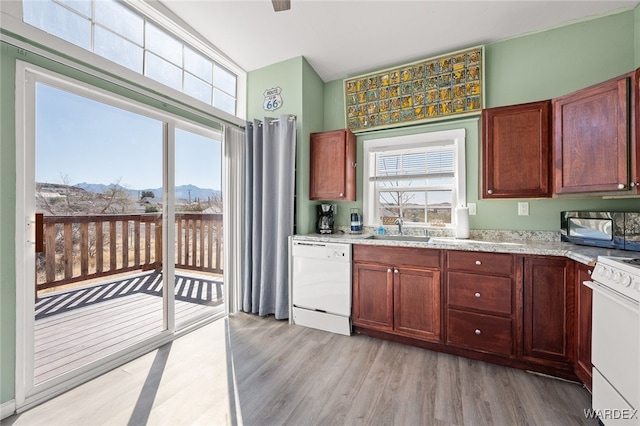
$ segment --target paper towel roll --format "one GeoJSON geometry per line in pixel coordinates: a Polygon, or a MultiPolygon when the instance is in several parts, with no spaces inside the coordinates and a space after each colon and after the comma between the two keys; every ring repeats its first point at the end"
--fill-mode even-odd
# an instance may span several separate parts
{"type": "Polygon", "coordinates": [[[457,207],[455,210],[455,218],[456,222],[455,237],[464,239],[469,238],[469,211],[468,207],[457,207]]]}

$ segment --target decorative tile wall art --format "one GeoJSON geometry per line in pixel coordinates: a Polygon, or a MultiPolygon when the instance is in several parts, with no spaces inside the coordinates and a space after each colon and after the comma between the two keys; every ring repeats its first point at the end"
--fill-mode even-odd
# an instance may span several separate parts
{"type": "Polygon", "coordinates": [[[484,45],[468,49],[344,80],[345,104],[347,127],[354,132],[360,132],[376,129],[395,127],[461,115],[480,113],[484,105],[484,45]]]}

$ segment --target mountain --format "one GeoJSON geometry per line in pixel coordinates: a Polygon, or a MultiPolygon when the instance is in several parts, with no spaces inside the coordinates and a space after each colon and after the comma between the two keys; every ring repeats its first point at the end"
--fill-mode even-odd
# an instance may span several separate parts
{"type": "MultiPolygon", "coordinates": [[[[221,191],[207,188],[201,188],[194,185],[188,184],[175,187],[175,195],[176,199],[189,200],[197,200],[195,199],[205,200],[209,197],[221,197],[221,191]]],[[[113,184],[108,185],[100,184],[92,184],[84,182],[74,185],[77,187],[95,193],[103,193],[108,189],[118,186],[113,184]]],[[[130,197],[137,199],[140,198],[141,194],[146,191],[152,191],[156,197],[160,197],[162,194],[162,188],[153,188],[131,189],[125,188],[130,197]]]]}

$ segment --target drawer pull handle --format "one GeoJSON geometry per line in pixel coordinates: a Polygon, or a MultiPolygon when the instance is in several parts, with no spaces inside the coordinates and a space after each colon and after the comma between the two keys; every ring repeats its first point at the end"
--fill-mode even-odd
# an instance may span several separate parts
{"type": "Polygon", "coordinates": [[[475,263],[476,265],[480,265],[483,263],[479,260],[476,260],[475,263]]]}
{"type": "Polygon", "coordinates": [[[478,292],[477,292],[473,295],[477,298],[480,298],[481,296],[482,295],[478,292]]]}
{"type": "Polygon", "coordinates": [[[481,330],[477,329],[476,328],[475,333],[476,335],[480,335],[481,334],[481,330]]]}

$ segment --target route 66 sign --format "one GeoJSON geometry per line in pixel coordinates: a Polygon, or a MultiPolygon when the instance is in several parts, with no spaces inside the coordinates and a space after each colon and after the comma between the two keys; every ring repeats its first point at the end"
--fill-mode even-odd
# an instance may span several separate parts
{"type": "Polygon", "coordinates": [[[264,92],[265,99],[264,100],[263,108],[268,111],[272,111],[277,109],[281,107],[283,101],[281,95],[280,96],[282,89],[279,87],[274,87],[276,88],[269,89],[264,92]]]}

